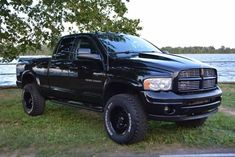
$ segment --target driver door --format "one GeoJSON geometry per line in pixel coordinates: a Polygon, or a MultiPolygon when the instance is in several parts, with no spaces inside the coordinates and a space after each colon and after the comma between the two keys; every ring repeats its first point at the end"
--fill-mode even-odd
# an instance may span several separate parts
{"type": "Polygon", "coordinates": [[[102,89],[105,79],[105,75],[103,62],[102,58],[103,58],[95,42],[90,37],[86,36],[79,36],[76,41],[75,52],[73,56],[74,58],[69,70],[69,77],[70,79],[68,83],[70,87],[73,91],[73,97],[75,101],[79,101],[87,103],[98,104],[100,104],[102,99],[102,89]]]}

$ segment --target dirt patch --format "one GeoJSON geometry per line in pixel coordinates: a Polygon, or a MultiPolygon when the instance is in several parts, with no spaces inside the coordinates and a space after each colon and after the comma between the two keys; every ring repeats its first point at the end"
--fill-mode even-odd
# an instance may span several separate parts
{"type": "Polygon", "coordinates": [[[235,110],[230,108],[222,107],[222,105],[219,109],[219,111],[227,114],[233,116],[235,116],[235,110]]]}
{"type": "Polygon", "coordinates": [[[17,89],[17,87],[15,86],[0,86],[0,90],[9,89],[17,89]]]}
{"type": "MultiPolygon", "coordinates": [[[[65,152],[64,152],[63,156],[85,156],[90,157],[88,156],[95,157],[104,157],[102,156],[109,157],[159,157],[160,155],[169,154],[190,154],[211,153],[235,153],[235,152],[234,148],[222,148],[218,147],[206,148],[196,148],[178,145],[156,145],[156,148],[150,148],[145,151],[140,152],[128,149],[129,148],[125,146],[121,147],[118,147],[117,150],[102,152],[93,152],[92,147],[88,150],[87,148],[83,149],[84,148],[76,149],[71,149],[71,151],[65,152]]],[[[25,149],[21,149],[13,151],[6,151],[0,152],[0,157],[7,157],[5,156],[14,157],[19,157],[17,156],[24,157],[33,157],[37,156],[37,150],[34,148],[29,148],[25,149]]],[[[61,156],[57,154],[54,154],[56,155],[51,154],[47,156],[61,156]]]]}
{"type": "Polygon", "coordinates": [[[35,157],[36,155],[35,151],[36,153],[36,151],[34,147],[32,147],[25,149],[21,149],[13,151],[9,151],[3,150],[2,152],[0,149],[0,157],[20,157],[18,156],[23,157],[35,157]]]}
{"type": "Polygon", "coordinates": [[[174,145],[162,145],[164,146],[159,146],[159,149],[152,149],[148,151],[140,153],[126,151],[120,152],[108,152],[97,154],[94,156],[101,157],[105,156],[108,157],[159,157],[160,155],[169,154],[175,155],[178,154],[200,154],[204,153],[208,154],[213,153],[234,153],[234,149],[232,148],[216,148],[218,147],[212,148],[199,148],[183,147],[179,147],[178,144],[175,148],[174,145]]]}
{"type": "Polygon", "coordinates": [[[7,96],[6,94],[1,94],[0,92],[0,98],[3,98],[7,96]]]}

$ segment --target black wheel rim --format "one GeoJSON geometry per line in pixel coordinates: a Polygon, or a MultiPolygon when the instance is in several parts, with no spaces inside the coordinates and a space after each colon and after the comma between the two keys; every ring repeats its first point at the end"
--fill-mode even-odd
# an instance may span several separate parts
{"type": "Polygon", "coordinates": [[[24,92],[24,98],[26,110],[28,111],[32,110],[33,104],[33,100],[31,94],[28,92],[24,92]]]}
{"type": "Polygon", "coordinates": [[[121,107],[114,107],[111,112],[110,115],[110,121],[113,129],[116,133],[117,134],[121,135],[126,133],[129,127],[129,118],[127,112],[121,107]]]}

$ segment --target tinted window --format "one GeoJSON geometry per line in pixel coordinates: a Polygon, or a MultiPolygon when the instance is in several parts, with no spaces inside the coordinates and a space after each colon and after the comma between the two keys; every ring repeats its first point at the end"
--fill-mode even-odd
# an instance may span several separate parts
{"type": "Polygon", "coordinates": [[[106,33],[108,34],[103,34],[99,35],[99,38],[101,41],[105,46],[108,51],[109,52],[114,53],[125,52],[129,51],[130,52],[161,52],[157,47],[147,41],[136,36],[120,34],[112,33],[106,33]]]}
{"type": "Polygon", "coordinates": [[[88,38],[84,37],[82,38],[80,38],[78,47],[77,51],[79,51],[79,49],[90,49],[92,54],[94,54],[98,53],[96,48],[92,41],[88,38]]]}
{"type": "Polygon", "coordinates": [[[75,38],[73,37],[71,38],[66,38],[62,39],[62,40],[59,47],[56,55],[56,59],[62,59],[67,60],[65,59],[70,59],[70,55],[72,54],[74,46],[75,38]]]}

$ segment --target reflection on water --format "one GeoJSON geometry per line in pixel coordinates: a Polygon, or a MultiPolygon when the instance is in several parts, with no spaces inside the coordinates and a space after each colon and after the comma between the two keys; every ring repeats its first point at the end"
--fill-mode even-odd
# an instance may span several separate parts
{"type": "Polygon", "coordinates": [[[16,83],[16,66],[15,64],[3,65],[5,64],[0,64],[0,86],[14,86],[16,83]]]}
{"type": "MultiPolygon", "coordinates": [[[[235,54],[183,54],[180,56],[184,56],[192,58],[197,59],[214,67],[218,70],[219,80],[219,82],[235,82],[235,54]]],[[[16,66],[15,64],[5,65],[0,63],[0,86],[14,86],[16,81],[16,73],[15,75],[16,70],[16,66]]]]}

